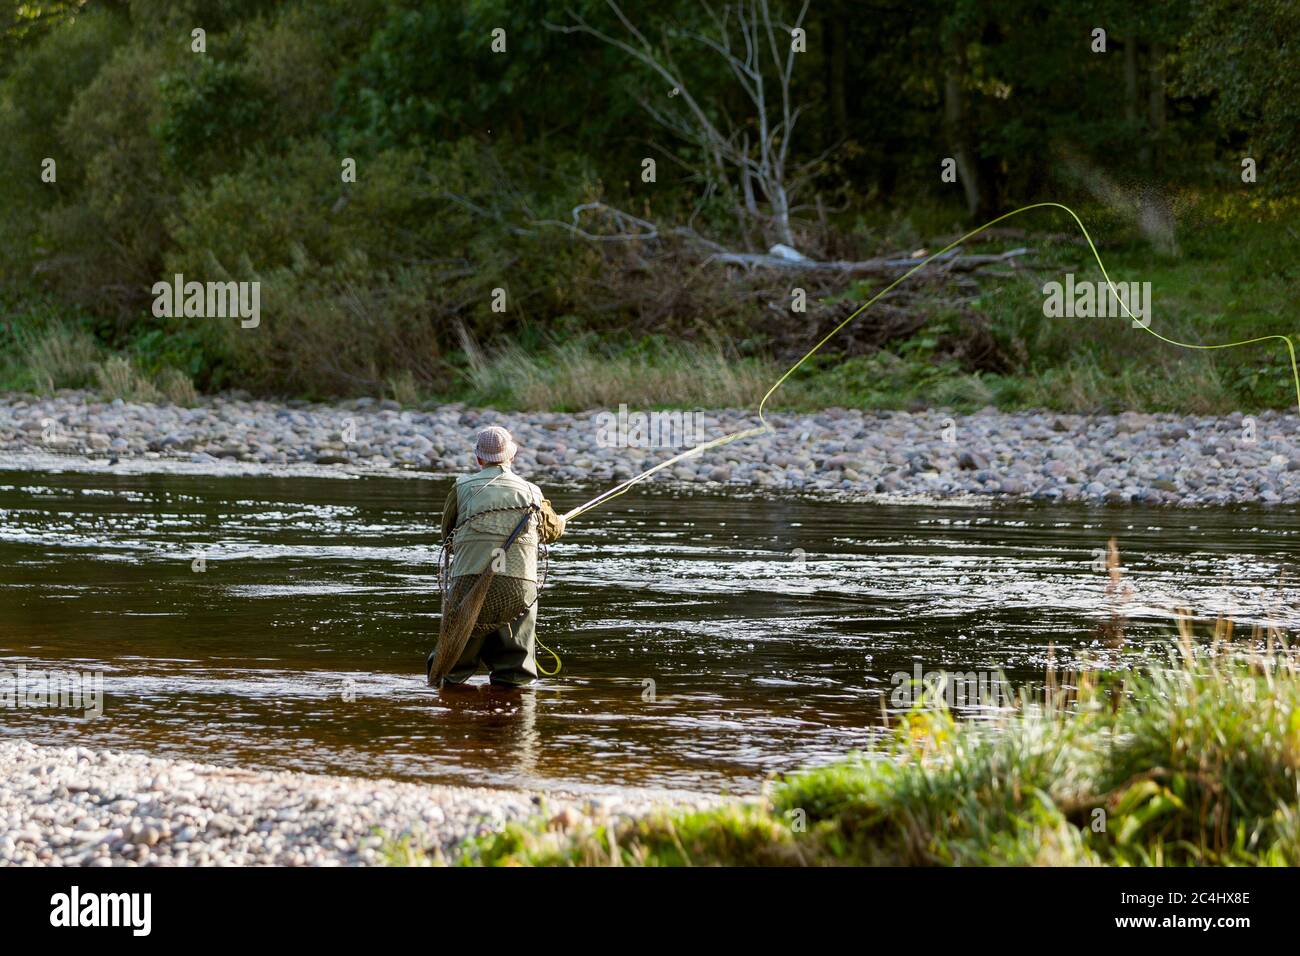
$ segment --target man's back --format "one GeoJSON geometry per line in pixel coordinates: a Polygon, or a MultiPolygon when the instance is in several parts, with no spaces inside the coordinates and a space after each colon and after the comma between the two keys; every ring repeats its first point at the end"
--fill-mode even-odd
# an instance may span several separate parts
{"type": "MultiPolygon", "coordinates": [[[[499,554],[499,549],[531,507],[541,508],[544,500],[539,488],[509,470],[508,466],[493,464],[476,473],[458,478],[448,499],[444,515],[444,536],[454,529],[452,553],[451,577],[482,573],[499,554]],[[447,518],[453,516],[454,520],[451,530],[447,526],[447,518]]],[[[539,537],[538,523],[530,521],[515,543],[494,567],[499,575],[537,581],[537,556],[539,537]]]]}

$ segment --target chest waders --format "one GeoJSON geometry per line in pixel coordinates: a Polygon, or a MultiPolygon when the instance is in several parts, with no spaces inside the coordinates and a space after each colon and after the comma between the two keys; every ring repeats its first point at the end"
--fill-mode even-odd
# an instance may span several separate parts
{"type": "MultiPolygon", "coordinates": [[[[428,664],[427,680],[429,686],[437,687],[459,660],[476,626],[490,587],[497,574],[494,559],[476,578],[473,584],[460,600],[452,606],[455,589],[448,584],[443,591],[443,612],[441,617],[438,642],[428,664]]],[[[524,532],[539,509],[536,504],[529,504],[523,516],[500,548],[500,553],[504,556],[524,532]]],[[[504,619],[509,620],[528,609],[521,607],[504,619]]]]}

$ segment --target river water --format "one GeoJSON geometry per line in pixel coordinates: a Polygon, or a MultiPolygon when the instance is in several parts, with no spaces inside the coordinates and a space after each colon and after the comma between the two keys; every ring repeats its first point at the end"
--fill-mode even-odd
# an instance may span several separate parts
{"type": "MultiPolygon", "coordinates": [[[[523,693],[430,691],[422,667],[437,628],[437,526],[447,481],[380,477],[359,479],[0,473],[0,670],[103,672],[104,714],[23,706],[0,710],[2,732],[46,742],[138,750],[226,764],[465,784],[596,789],[621,785],[754,792],[771,773],[812,765],[879,743],[882,701],[918,671],[1002,672],[1013,685],[1041,680],[1047,667],[1112,666],[1159,649],[1174,632],[1174,608],[1233,615],[1239,638],[1264,619],[1300,629],[1300,589],[1288,565],[1300,551],[1300,509],[1206,511],[987,504],[888,505],[637,491],[583,517],[552,550],[538,632],[563,658],[563,671],[523,693]],[[1112,535],[1120,544],[1123,584],[1112,589],[1096,558],[1112,535]],[[1125,623],[1122,647],[1109,625],[1118,613],[1125,623]]],[[[593,489],[550,488],[560,511],[586,499],[593,489]]],[[[957,708],[977,720],[982,701],[957,708]]]]}

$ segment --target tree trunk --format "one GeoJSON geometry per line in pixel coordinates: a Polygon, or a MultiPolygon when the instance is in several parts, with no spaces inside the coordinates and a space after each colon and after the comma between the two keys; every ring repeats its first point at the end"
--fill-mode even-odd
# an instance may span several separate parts
{"type": "Polygon", "coordinates": [[[772,214],[780,241],[791,248],[795,248],[795,242],[791,229],[789,207],[789,200],[785,188],[780,182],[775,182],[772,187],[769,199],[772,209],[772,214]]]}
{"type": "Polygon", "coordinates": [[[849,138],[846,79],[847,54],[846,49],[846,36],[848,32],[848,23],[843,17],[837,17],[830,21],[830,41],[829,60],[830,68],[829,89],[832,118],[839,141],[843,141],[849,138]]]}
{"type": "Polygon", "coordinates": [[[1130,35],[1124,42],[1125,117],[1130,122],[1136,124],[1138,118],[1137,53],[1138,41],[1135,35],[1130,35]]]}
{"type": "Polygon", "coordinates": [[[981,187],[972,149],[970,145],[964,88],[966,75],[965,44],[964,37],[954,37],[949,46],[945,78],[944,101],[946,136],[957,165],[958,178],[964,191],[968,214],[974,217],[983,206],[981,187]]]}
{"type": "Polygon", "coordinates": [[[1162,149],[1161,145],[1166,122],[1164,45],[1158,42],[1151,44],[1149,75],[1150,82],[1149,97],[1149,121],[1153,160],[1152,167],[1157,170],[1162,164],[1162,149]]]}

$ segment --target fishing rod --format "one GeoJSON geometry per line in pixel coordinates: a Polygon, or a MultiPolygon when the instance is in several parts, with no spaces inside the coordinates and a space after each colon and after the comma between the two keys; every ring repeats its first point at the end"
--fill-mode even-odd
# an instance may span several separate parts
{"type": "Polygon", "coordinates": [[[1135,324],[1165,343],[1189,349],[1212,350],[1240,347],[1272,340],[1282,340],[1288,351],[1296,392],[1297,408],[1300,412],[1300,372],[1294,344],[1289,336],[1272,334],[1234,342],[1207,345],[1181,342],[1167,337],[1153,330],[1130,311],[1126,300],[1117,292],[1092,238],[1079,216],[1069,207],[1061,203],[1046,201],[1024,206],[1001,215],[972,230],[925,258],[878,292],[838,324],[782,375],[767,391],[757,408],[760,426],[729,434],[698,445],[650,468],[569,511],[563,517],[566,522],[615,498],[659,471],[683,460],[735,441],[772,431],[764,415],[765,406],[772,395],[801,366],[846,326],[884,296],[923,268],[961,244],[1002,221],[1028,211],[1044,208],[1055,208],[1065,211],[1079,228],[1091,251],[1112,294],[1135,324]]]}
{"type": "Polygon", "coordinates": [[[561,516],[566,522],[622,494],[635,485],[661,470],[687,458],[698,456],[706,451],[741,439],[770,431],[770,426],[765,425],[745,430],[724,436],[694,447],[674,456],[619,484],[561,516]]]}

